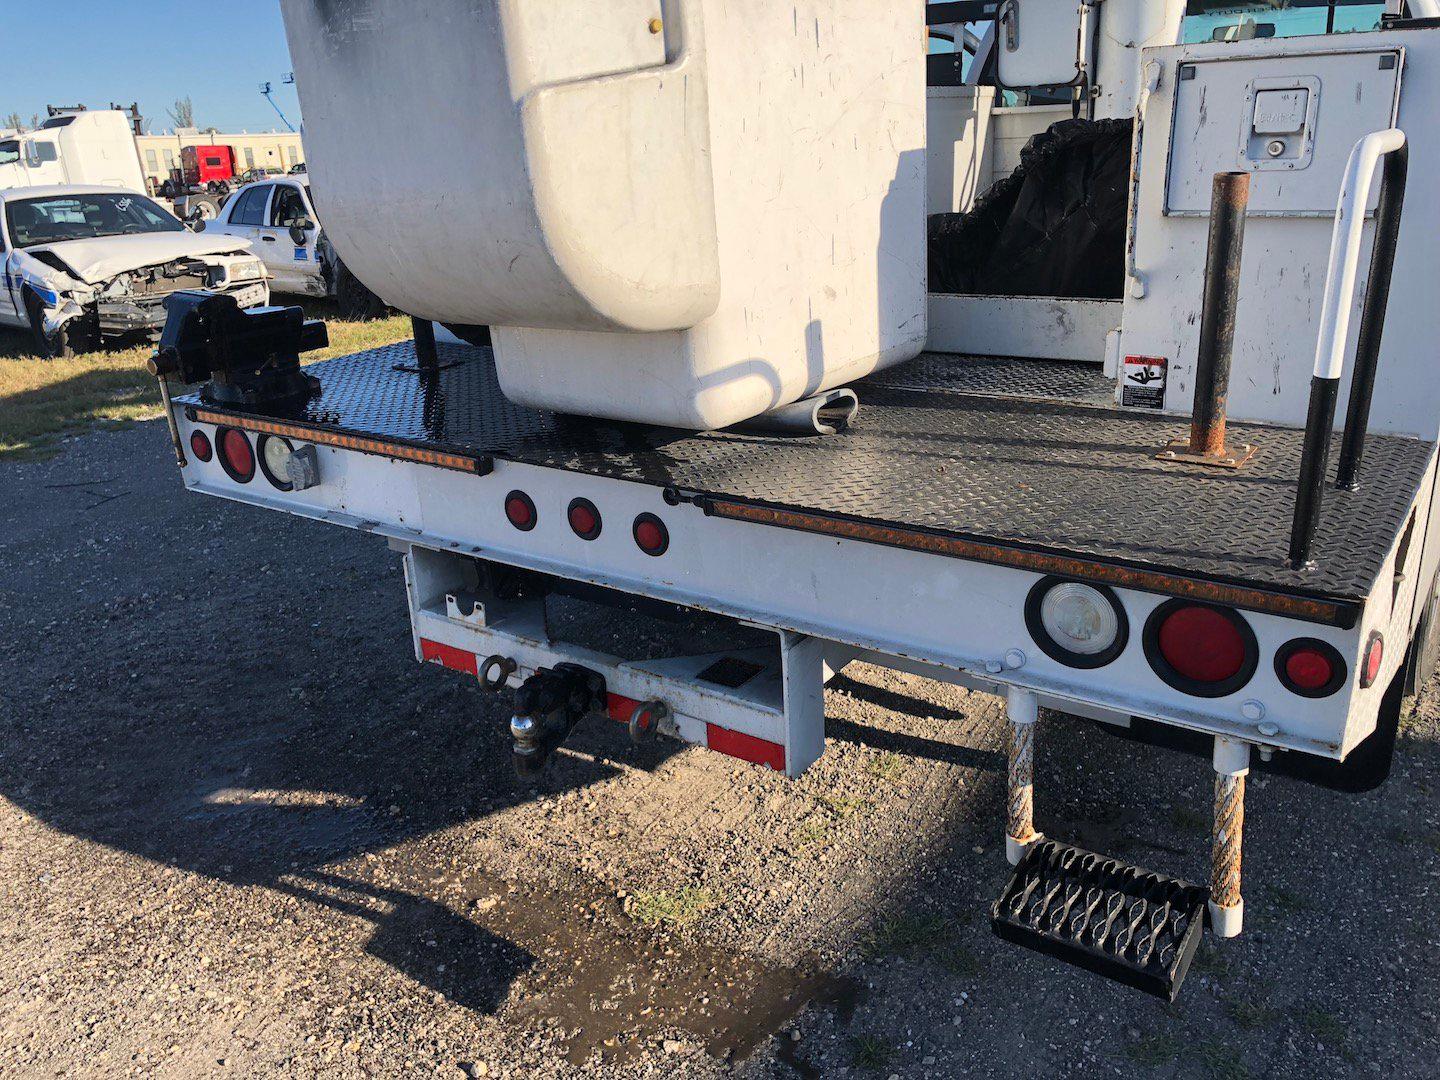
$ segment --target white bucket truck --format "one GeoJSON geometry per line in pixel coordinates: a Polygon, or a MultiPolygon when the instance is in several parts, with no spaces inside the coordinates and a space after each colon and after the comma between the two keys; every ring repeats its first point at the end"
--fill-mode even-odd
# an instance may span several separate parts
{"type": "MultiPolygon", "coordinates": [[[[202,293],[175,299],[155,367],[163,383],[205,384],[168,410],[184,483],[195,491],[383,535],[403,557],[416,657],[513,691],[516,765],[533,772],[585,716],[609,714],[641,741],[660,733],[798,776],[825,750],[824,682],[857,659],[1004,695],[1012,724],[1005,837],[1016,871],[993,913],[998,933],[1162,995],[1174,996],[1206,922],[1223,938],[1240,932],[1244,777],[1258,767],[1357,792],[1385,780],[1405,699],[1435,666],[1440,529],[1434,528],[1440,383],[1431,375],[1440,256],[1434,200],[1405,196],[1406,176],[1437,174],[1440,23],[1394,11],[1374,33],[1180,44],[1178,3],[1032,1],[939,5],[973,48],[972,87],[1059,102],[1059,114],[1007,170],[938,212],[927,236],[921,10],[884,0],[622,0],[614,2],[283,2],[326,226],[346,263],[387,301],[426,319],[494,326],[494,352],[417,334],[416,343],[298,368],[320,328],[274,315],[244,316],[202,293]],[[1214,837],[1205,885],[1192,885],[1042,837],[1034,802],[1033,753],[1042,705],[1127,736],[1203,752],[1215,774],[1214,837]],[[704,613],[769,635],[753,647],[700,656],[626,657],[552,636],[546,602],[559,595],[704,613]],[[864,407],[838,434],[775,434],[775,409],[849,386],[864,407]]],[[[929,141],[950,177],[973,174],[1004,116],[993,102],[929,141]]]]}

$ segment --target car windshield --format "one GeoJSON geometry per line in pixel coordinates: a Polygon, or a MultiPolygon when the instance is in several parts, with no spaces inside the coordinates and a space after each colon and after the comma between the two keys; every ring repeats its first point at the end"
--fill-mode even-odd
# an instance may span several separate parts
{"type": "Polygon", "coordinates": [[[75,240],[144,233],[183,232],[186,226],[146,197],[121,192],[54,195],[6,202],[5,212],[9,235],[16,248],[75,240]]]}

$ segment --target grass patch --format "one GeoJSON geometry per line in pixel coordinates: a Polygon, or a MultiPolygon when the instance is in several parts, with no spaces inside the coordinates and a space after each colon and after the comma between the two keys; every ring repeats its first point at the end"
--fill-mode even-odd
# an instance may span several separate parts
{"type": "Polygon", "coordinates": [[[1178,1037],[1167,1033],[1158,1033],[1140,1039],[1127,1047],[1126,1053],[1137,1064],[1146,1067],[1159,1067],[1173,1062],[1181,1053],[1182,1043],[1178,1037]]]}
{"type": "Polygon", "coordinates": [[[816,814],[807,818],[795,828],[794,839],[797,846],[803,848],[827,845],[833,839],[834,829],[834,822],[824,815],[816,814]]]}
{"type": "Polygon", "coordinates": [[[1345,1024],[1330,1012],[1317,1006],[1309,1006],[1301,1012],[1299,1017],[1302,1027],[1316,1040],[1327,1047],[1335,1050],[1348,1060],[1351,1056],[1348,1044],[1348,1030],[1345,1024]]]}
{"type": "MultiPolygon", "coordinates": [[[[34,355],[32,337],[26,332],[0,328],[0,458],[44,452],[59,437],[103,421],[124,422],[151,419],[160,415],[158,387],[144,366],[154,349],[149,345],[89,353],[65,360],[47,360],[34,355]]],[[[309,362],[408,339],[411,333],[409,317],[397,316],[361,323],[339,320],[333,303],[305,300],[306,315],[327,320],[332,345],[304,357],[309,362]]]]}
{"type": "Polygon", "coordinates": [[[1200,1046],[1200,1058],[1210,1076],[1216,1080],[1250,1080],[1251,1072],[1235,1048],[1219,1042],[1209,1042],[1200,1046]]]}
{"type": "Polygon", "coordinates": [[[1238,1026],[1248,1030],[1258,1030],[1272,1027],[1279,1018],[1279,1013],[1269,1002],[1267,996],[1256,999],[1238,998],[1230,1001],[1227,1005],[1227,1011],[1238,1026]]]}
{"type": "Polygon", "coordinates": [[[629,913],[635,920],[650,926],[665,924],[680,927],[688,925],[707,910],[716,906],[718,900],[710,890],[698,887],[687,886],[676,890],[665,890],[635,893],[631,898],[629,913]]]}
{"type": "Polygon", "coordinates": [[[851,1061],[853,1066],[859,1069],[870,1071],[878,1071],[886,1066],[893,1055],[893,1047],[886,1041],[874,1036],[856,1036],[851,1038],[851,1061]]]}
{"type": "Polygon", "coordinates": [[[866,951],[872,958],[909,952],[924,946],[933,946],[953,928],[952,920],[940,915],[927,915],[908,914],[885,920],[870,937],[866,951]]]}
{"type": "Polygon", "coordinates": [[[815,801],[820,808],[833,817],[842,820],[869,808],[873,805],[872,801],[866,798],[857,796],[844,796],[825,794],[815,795],[815,801]]]}
{"type": "Polygon", "coordinates": [[[941,965],[950,972],[958,976],[974,979],[980,977],[985,971],[984,961],[971,949],[957,941],[953,941],[938,948],[936,956],[941,965]]]}
{"type": "Polygon", "coordinates": [[[1229,974],[1231,966],[1230,958],[1226,953],[1202,940],[1191,965],[1199,972],[1219,978],[1229,974]]]}
{"type": "Polygon", "coordinates": [[[868,761],[865,766],[866,772],[873,777],[889,783],[898,783],[903,776],[905,769],[905,761],[900,755],[886,750],[868,761]]]}

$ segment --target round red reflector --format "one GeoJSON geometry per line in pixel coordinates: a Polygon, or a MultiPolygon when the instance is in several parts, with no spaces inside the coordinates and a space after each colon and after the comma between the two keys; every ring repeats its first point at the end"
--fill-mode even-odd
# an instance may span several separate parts
{"type": "Polygon", "coordinates": [[[1334,646],[1316,638],[1299,638],[1286,643],[1275,654],[1275,671],[1282,685],[1291,692],[1303,697],[1312,698],[1326,697],[1338,691],[1346,682],[1348,675],[1346,663],[1334,646]]]}
{"type": "Polygon", "coordinates": [[[1384,647],[1383,639],[1378,632],[1371,636],[1367,645],[1361,677],[1361,688],[1367,688],[1374,685],[1379,676],[1383,659],[1384,647]]]}
{"type": "Polygon", "coordinates": [[[535,505],[528,495],[518,490],[509,493],[506,498],[505,505],[505,511],[507,518],[514,527],[522,531],[530,531],[535,527],[538,517],[535,505]]]}
{"type": "Polygon", "coordinates": [[[570,503],[567,513],[568,522],[576,535],[587,541],[596,539],[600,535],[602,524],[598,509],[589,500],[578,498],[570,503]]]}
{"type": "Polygon", "coordinates": [[[1330,682],[1334,674],[1333,665],[1328,657],[1314,650],[1302,648],[1293,652],[1287,659],[1285,665],[1286,676],[1296,687],[1309,691],[1319,690],[1330,682]]]}
{"type": "Polygon", "coordinates": [[[219,456],[222,466],[229,477],[238,483],[247,483],[254,478],[256,464],[253,450],[247,436],[240,430],[233,428],[222,428],[217,434],[219,456]]]}
{"type": "Polygon", "coordinates": [[[1165,619],[1159,630],[1159,647],[1163,657],[1181,676],[1202,683],[1217,683],[1233,678],[1242,670],[1246,659],[1245,640],[1233,622],[1214,609],[1190,606],[1177,609],[1165,619]]]}
{"type": "Polygon", "coordinates": [[[196,459],[202,462],[209,462],[212,458],[213,452],[212,445],[207,435],[202,431],[198,429],[192,432],[190,439],[191,450],[196,459]]]}
{"type": "Polygon", "coordinates": [[[637,544],[646,554],[657,557],[664,554],[668,548],[669,541],[668,530],[659,518],[651,514],[642,514],[635,519],[633,534],[637,544]]]}

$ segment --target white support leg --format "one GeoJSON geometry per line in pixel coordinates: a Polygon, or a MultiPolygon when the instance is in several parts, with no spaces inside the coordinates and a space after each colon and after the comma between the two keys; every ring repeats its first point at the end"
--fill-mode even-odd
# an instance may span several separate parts
{"type": "Polygon", "coordinates": [[[823,640],[786,631],[781,634],[783,693],[785,717],[785,774],[792,778],[798,777],[824,753],[824,686],[826,679],[825,644],[823,640]]]}
{"type": "Polygon", "coordinates": [[[1218,736],[1215,740],[1213,762],[1215,777],[1212,851],[1210,915],[1212,927],[1219,938],[1232,938],[1240,934],[1243,924],[1244,904],[1241,894],[1241,870],[1245,787],[1250,761],[1250,744],[1218,736]]]}
{"type": "Polygon", "coordinates": [[[1012,727],[1008,775],[1008,809],[1006,839],[1006,855],[1012,865],[1018,864],[1026,848],[1042,836],[1034,830],[1033,812],[1034,738],[1036,723],[1038,719],[1038,697],[1033,691],[1011,687],[1008,692],[1008,715],[1012,727]]]}

